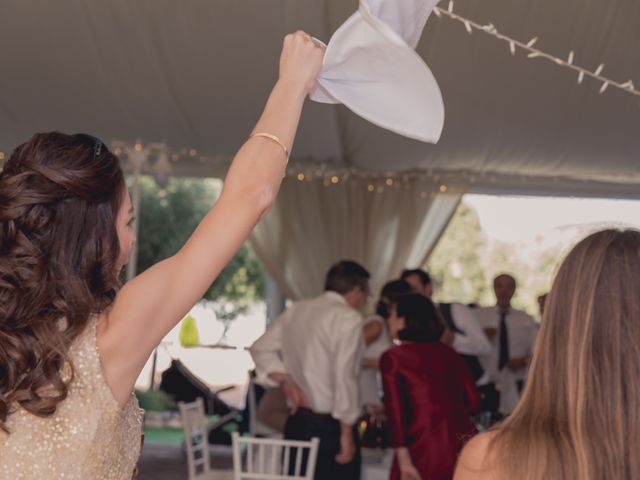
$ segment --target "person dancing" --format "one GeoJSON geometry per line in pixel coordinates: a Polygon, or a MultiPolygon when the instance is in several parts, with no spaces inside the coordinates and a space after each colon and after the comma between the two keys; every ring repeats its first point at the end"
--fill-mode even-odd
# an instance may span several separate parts
{"type": "Polygon", "coordinates": [[[281,183],[305,98],[314,86],[325,54],[306,33],[299,32],[285,37],[280,60],[280,74],[253,133],[237,153],[228,172],[220,198],[181,249],[119,288],[118,279],[136,239],[132,226],[133,211],[119,161],[100,140],[85,134],[39,133],[15,149],[0,174],[0,459],[0,478],[48,478],[121,480],[131,478],[140,450],[141,420],[133,392],[134,384],[152,351],[200,298],[273,203],[281,183]]]}
{"type": "Polygon", "coordinates": [[[388,323],[390,335],[402,343],[383,354],[380,365],[383,383],[385,408],[389,425],[390,444],[396,453],[391,473],[391,480],[451,480],[457,458],[465,442],[477,432],[468,415],[479,409],[480,399],[473,380],[462,357],[447,345],[439,341],[444,330],[444,325],[434,304],[424,295],[415,293],[397,297],[392,307],[388,323]]]}

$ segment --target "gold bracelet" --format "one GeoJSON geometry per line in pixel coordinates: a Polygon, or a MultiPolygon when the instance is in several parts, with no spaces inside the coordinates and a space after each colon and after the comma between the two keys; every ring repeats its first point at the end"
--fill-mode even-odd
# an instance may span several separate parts
{"type": "Polygon", "coordinates": [[[286,161],[288,164],[290,152],[289,151],[282,141],[275,135],[268,133],[263,132],[254,133],[250,135],[249,139],[256,137],[261,137],[269,139],[274,142],[278,144],[283,150],[285,155],[286,161]]]}

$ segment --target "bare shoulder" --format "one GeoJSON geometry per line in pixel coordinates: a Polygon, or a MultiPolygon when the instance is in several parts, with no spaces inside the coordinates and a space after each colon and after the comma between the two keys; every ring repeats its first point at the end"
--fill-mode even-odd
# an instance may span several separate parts
{"type": "Polygon", "coordinates": [[[454,477],[454,480],[493,480],[497,479],[492,460],[493,455],[489,450],[490,444],[496,433],[495,431],[489,431],[477,435],[470,440],[464,448],[459,458],[454,477]]]}

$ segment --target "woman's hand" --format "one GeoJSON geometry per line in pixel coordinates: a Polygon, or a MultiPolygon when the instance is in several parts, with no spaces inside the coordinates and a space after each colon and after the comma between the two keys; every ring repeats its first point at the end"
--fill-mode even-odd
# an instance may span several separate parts
{"type": "Polygon", "coordinates": [[[401,447],[396,450],[396,454],[399,468],[400,472],[400,476],[401,480],[422,480],[419,473],[413,464],[407,448],[405,447],[401,447]]]}
{"type": "Polygon", "coordinates": [[[421,480],[421,476],[413,464],[410,465],[400,466],[400,470],[401,480],[421,480]]]}
{"type": "Polygon", "coordinates": [[[309,93],[314,87],[321,69],[324,56],[324,48],[315,43],[307,33],[301,31],[285,36],[280,62],[280,80],[286,82],[302,86],[305,93],[309,93]]]}

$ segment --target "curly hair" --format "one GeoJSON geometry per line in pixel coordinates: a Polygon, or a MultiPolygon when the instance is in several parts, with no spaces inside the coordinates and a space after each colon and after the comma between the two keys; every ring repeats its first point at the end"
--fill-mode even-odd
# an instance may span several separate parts
{"type": "Polygon", "coordinates": [[[73,375],[73,366],[68,356],[69,346],[85,328],[91,315],[104,311],[113,301],[119,280],[117,261],[120,250],[116,226],[117,215],[126,185],[118,160],[98,139],[84,134],[70,135],[55,132],[36,134],[27,142],[16,148],[0,173],[0,428],[8,433],[6,422],[11,414],[20,407],[35,415],[44,417],[52,415],[60,402],[66,398],[73,375]]]}

